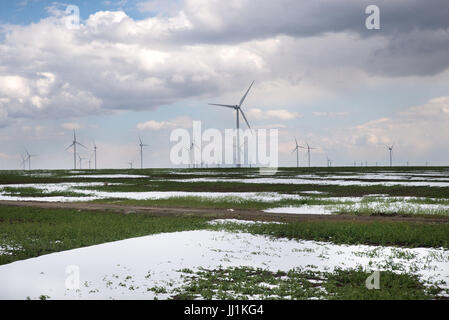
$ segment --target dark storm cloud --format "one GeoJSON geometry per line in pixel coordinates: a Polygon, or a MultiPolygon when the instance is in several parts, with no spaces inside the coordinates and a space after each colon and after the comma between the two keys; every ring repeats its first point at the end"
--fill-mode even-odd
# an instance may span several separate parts
{"type": "Polygon", "coordinates": [[[196,40],[200,42],[236,42],[269,37],[281,34],[297,37],[314,36],[329,32],[356,32],[363,36],[370,36],[375,34],[365,28],[365,21],[368,15],[364,12],[368,5],[376,5],[380,8],[381,22],[381,29],[378,33],[387,34],[405,33],[415,30],[433,30],[449,28],[449,3],[445,0],[395,0],[351,0],[347,1],[337,0],[279,0],[277,1],[223,1],[206,3],[202,1],[187,1],[184,10],[188,18],[192,22],[194,27],[190,34],[190,40],[196,40]]]}

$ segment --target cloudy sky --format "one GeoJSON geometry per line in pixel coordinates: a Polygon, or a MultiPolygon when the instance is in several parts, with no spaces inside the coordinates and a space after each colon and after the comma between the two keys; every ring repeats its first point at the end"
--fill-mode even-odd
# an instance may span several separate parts
{"type": "MultiPolygon", "coordinates": [[[[32,163],[33,168],[69,168],[73,165],[71,152],[64,149],[71,143],[74,127],[82,144],[91,147],[94,139],[99,148],[98,157],[99,167],[127,168],[129,161],[139,162],[138,135],[149,145],[145,152],[145,167],[170,167],[170,132],[176,128],[191,128],[193,119],[201,121],[203,128],[233,129],[236,115],[230,109],[208,106],[208,102],[237,104],[251,82],[256,80],[242,108],[254,128],[278,128],[280,166],[295,166],[294,138],[319,148],[312,155],[312,165],[325,166],[327,156],[338,166],[368,161],[368,165],[387,165],[389,155],[385,145],[395,143],[394,162],[399,165],[449,164],[449,5],[446,0],[369,0],[231,0],[71,1],[67,3],[42,0],[0,1],[0,169],[19,169],[21,164],[20,155],[26,149],[37,156],[32,163]],[[369,15],[364,11],[371,4],[380,8],[380,30],[367,30],[365,21],[369,15]],[[73,16],[66,12],[68,4],[78,6],[80,14],[80,26],[73,26],[73,16]]],[[[89,158],[89,151],[83,150],[81,155],[89,158]]],[[[300,160],[305,164],[306,156],[302,152],[300,160]]]]}

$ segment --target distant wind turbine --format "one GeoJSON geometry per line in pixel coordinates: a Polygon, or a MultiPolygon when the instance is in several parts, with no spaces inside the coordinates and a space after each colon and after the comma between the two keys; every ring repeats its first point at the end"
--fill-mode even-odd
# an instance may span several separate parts
{"type": "Polygon", "coordinates": [[[299,167],[299,148],[305,148],[299,145],[297,140],[295,136],[295,143],[296,145],[292,152],[292,153],[296,151],[296,156],[297,167],[299,167]]]}
{"type": "Polygon", "coordinates": [[[327,155],[326,157],[327,161],[327,166],[330,167],[332,166],[332,161],[334,160],[329,159],[327,155]]]}
{"type": "Polygon", "coordinates": [[[75,129],[73,129],[74,136],[72,144],[67,147],[66,150],[72,147],[74,148],[74,168],[76,171],[76,157],[77,153],[76,150],[76,146],[79,145],[87,149],[85,146],[77,141],[76,136],[75,129]]]}
{"type": "Polygon", "coordinates": [[[85,160],[87,158],[82,158],[78,153],[79,163],[79,169],[82,169],[82,160],[85,160]]]}
{"type": "Polygon", "coordinates": [[[253,81],[246,92],[241,99],[238,105],[215,104],[210,104],[208,105],[220,106],[234,109],[236,112],[236,122],[237,136],[236,138],[237,140],[235,148],[235,152],[237,153],[236,166],[240,168],[240,153],[238,149],[240,144],[239,139],[240,139],[239,134],[240,136],[239,127],[239,113],[241,113],[248,127],[251,131],[252,133],[252,130],[248,121],[241,107],[247,95],[251,88],[254,83],[254,81],[253,81]]]}
{"type": "MultiPolygon", "coordinates": [[[[194,149],[195,147],[199,149],[201,148],[193,141],[192,142],[189,147],[190,148],[184,148],[189,151],[189,156],[192,167],[195,168],[196,162],[194,158],[194,149]]],[[[202,157],[200,160],[201,164],[202,162],[202,157]]],[[[201,154],[200,155],[201,157],[201,154]]]]}
{"type": "Polygon", "coordinates": [[[28,161],[28,170],[31,170],[31,159],[32,157],[36,157],[38,155],[33,155],[31,154],[25,149],[26,154],[25,161],[28,161]]]}
{"type": "Polygon", "coordinates": [[[21,154],[20,155],[22,160],[21,165],[23,168],[23,170],[26,170],[26,163],[27,161],[26,156],[25,156],[21,154]]]}
{"type": "Polygon", "coordinates": [[[300,146],[300,148],[307,149],[308,157],[308,163],[309,169],[311,165],[310,162],[310,150],[313,150],[318,148],[310,147],[308,143],[306,143],[307,147],[304,147],[300,146]]]}
{"type": "Polygon", "coordinates": [[[141,165],[141,169],[143,169],[143,147],[149,146],[145,144],[144,144],[140,136],[139,135],[139,139],[140,143],[139,142],[140,150],[141,165]]]}
{"type": "Polygon", "coordinates": [[[94,149],[93,147],[94,153],[94,167],[96,171],[97,168],[97,150],[98,148],[94,140],[93,144],[94,142],[94,149]]]}
{"type": "Polygon", "coordinates": [[[129,166],[130,164],[130,169],[133,169],[133,161],[128,162],[129,166]]]}
{"type": "Polygon", "coordinates": [[[392,153],[394,145],[394,143],[390,146],[386,145],[386,146],[389,150],[390,163],[390,167],[392,167],[392,153]]]}
{"type": "Polygon", "coordinates": [[[89,169],[91,169],[91,165],[92,159],[94,155],[94,152],[92,152],[89,157],[88,161],[89,167],[89,169]]]}

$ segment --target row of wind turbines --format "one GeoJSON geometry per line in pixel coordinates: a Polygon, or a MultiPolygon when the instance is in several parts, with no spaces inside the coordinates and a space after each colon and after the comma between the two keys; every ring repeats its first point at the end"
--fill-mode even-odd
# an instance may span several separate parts
{"type": "MultiPolygon", "coordinates": [[[[78,153],[77,152],[77,146],[84,147],[82,148],[89,149],[77,140],[76,133],[75,129],[73,129],[73,140],[71,144],[64,150],[67,150],[73,147],[73,166],[76,171],[77,167],[77,155],[78,157],[79,170],[80,169],[82,168],[82,161],[87,159],[88,158],[84,158],[78,153]]],[[[97,153],[98,147],[94,140],[93,145],[93,149],[91,155],[89,159],[89,169],[91,169],[91,164],[92,156],[94,159],[94,169],[97,169],[97,153]]],[[[139,138],[140,156],[141,164],[141,168],[143,168],[143,148],[149,145],[143,143],[143,141],[140,136],[139,138]]],[[[129,164],[132,169],[133,167],[133,161],[131,161],[127,163],[129,164]]]]}
{"type": "MultiPolygon", "coordinates": [[[[236,128],[238,133],[236,136],[236,144],[234,145],[235,151],[234,155],[236,155],[235,164],[239,168],[241,165],[240,152],[237,151],[241,147],[239,143],[240,114],[241,114],[246,124],[251,131],[252,132],[251,126],[242,109],[242,105],[246,98],[254,83],[254,80],[252,82],[247,90],[240,100],[238,104],[233,105],[227,104],[223,104],[209,103],[209,105],[224,107],[235,110],[236,114],[236,128]]],[[[77,156],[78,160],[79,168],[82,169],[82,161],[88,159],[82,157],[77,152],[77,146],[87,149],[89,149],[77,140],[75,128],[73,130],[73,142],[65,149],[67,150],[73,147],[73,166],[75,170],[77,167],[77,156]]],[[[311,147],[306,141],[306,146],[300,145],[295,136],[295,147],[292,152],[292,153],[296,152],[296,164],[298,168],[300,166],[299,159],[299,152],[301,148],[307,150],[308,167],[311,167],[311,150],[319,149],[316,147],[311,147]]],[[[22,155],[22,163],[24,170],[28,161],[28,168],[31,169],[31,158],[37,156],[31,154],[26,150],[25,155],[22,155]]],[[[94,169],[97,169],[97,152],[98,148],[94,141],[93,145],[94,145],[92,152],[89,158],[89,168],[90,170],[92,157],[94,157],[94,169]]],[[[143,168],[143,148],[149,146],[143,143],[143,140],[139,136],[140,158],[140,167],[143,168]]],[[[390,154],[390,166],[392,166],[392,153],[394,144],[387,147],[390,154]]],[[[199,148],[193,141],[187,150],[192,152],[195,147],[199,148]]],[[[327,164],[328,167],[332,166],[332,160],[326,156],[327,164]]],[[[133,160],[127,163],[133,168],[133,160]]],[[[196,166],[194,162],[192,166],[196,166]]]]}
{"type": "MultiPolygon", "coordinates": [[[[82,147],[86,149],[88,149],[88,148],[79,142],[76,137],[76,132],[74,128],[73,130],[73,139],[72,144],[71,144],[64,150],[67,150],[73,147],[73,151],[74,151],[73,155],[74,165],[74,169],[76,170],[77,157],[78,155],[78,160],[80,170],[82,167],[82,161],[87,159],[82,157],[81,156],[81,155],[77,153],[77,145],[82,147]]],[[[94,169],[97,169],[97,152],[98,148],[94,140],[93,145],[94,145],[92,154],[89,158],[89,169],[91,168],[91,164],[92,156],[94,156],[94,169]]]]}
{"type": "MultiPolygon", "coordinates": [[[[235,105],[221,104],[208,104],[210,105],[219,106],[223,107],[230,108],[236,111],[236,127],[238,132],[240,125],[240,114],[241,114],[249,129],[252,131],[251,127],[241,107],[254,83],[253,80],[251,84],[241,99],[239,103],[235,105]]],[[[82,148],[89,149],[79,142],[76,137],[76,132],[73,128],[73,140],[71,144],[65,149],[67,150],[73,147],[73,166],[75,170],[77,167],[77,156],[78,160],[79,168],[81,169],[83,160],[87,160],[77,153],[77,146],[84,147],[82,148]]],[[[141,137],[139,137],[140,157],[140,167],[143,168],[143,148],[149,146],[144,143],[141,137]]],[[[94,141],[93,155],[95,160],[94,161],[94,168],[97,169],[97,150],[98,148],[94,141]]],[[[241,166],[240,161],[240,152],[234,152],[237,156],[236,162],[236,166],[239,167],[241,166]]],[[[198,148],[194,141],[193,141],[187,150],[192,152],[195,147],[198,148]]],[[[239,144],[239,134],[237,134],[236,143],[235,147],[238,148],[239,144]]],[[[128,164],[132,169],[133,167],[134,161],[129,161],[128,164]]],[[[30,162],[30,157],[27,152],[28,157],[26,159],[30,162]]],[[[191,164],[195,167],[195,162],[191,164]]],[[[92,157],[89,158],[89,164],[92,157]]],[[[29,164],[29,168],[31,167],[29,164]]]]}

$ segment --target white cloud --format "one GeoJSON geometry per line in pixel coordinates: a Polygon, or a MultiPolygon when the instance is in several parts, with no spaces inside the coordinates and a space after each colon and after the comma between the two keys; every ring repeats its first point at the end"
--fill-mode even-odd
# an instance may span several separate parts
{"type": "Polygon", "coordinates": [[[156,131],[169,129],[182,128],[190,128],[192,125],[192,119],[189,117],[179,117],[169,121],[159,121],[151,120],[137,124],[137,129],[141,130],[145,130],[156,131]]]}
{"type": "Polygon", "coordinates": [[[404,165],[406,160],[412,159],[416,162],[417,158],[422,166],[425,160],[439,158],[447,152],[447,138],[449,134],[449,113],[446,109],[449,101],[449,97],[434,98],[422,105],[407,108],[391,117],[384,117],[369,121],[350,128],[341,128],[332,132],[332,136],[326,135],[313,136],[323,148],[344,158],[351,156],[358,161],[378,161],[385,161],[386,146],[395,143],[394,155],[395,159],[402,159],[404,165]]]}
{"type": "Polygon", "coordinates": [[[296,112],[292,112],[285,109],[270,110],[264,111],[260,109],[256,108],[252,108],[248,110],[247,114],[251,119],[258,120],[276,119],[283,120],[292,120],[297,119],[302,117],[302,115],[296,112]]]}
{"type": "Polygon", "coordinates": [[[84,128],[84,126],[78,123],[63,123],[61,126],[62,128],[70,130],[76,129],[77,130],[83,128],[84,128]]]}
{"type": "Polygon", "coordinates": [[[437,118],[442,117],[443,119],[449,117],[449,97],[439,97],[430,100],[429,102],[423,105],[412,107],[408,109],[401,112],[400,113],[401,116],[408,117],[419,118],[423,117],[428,118],[437,118]]]}
{"type": "Polygon", "coordinates": [[[350,113],[346,112],[315,112],[311,113],[315,116],[320,117],[332,117],[330,118],[337,117],[341,117],[346,116],[350,113]]]}

